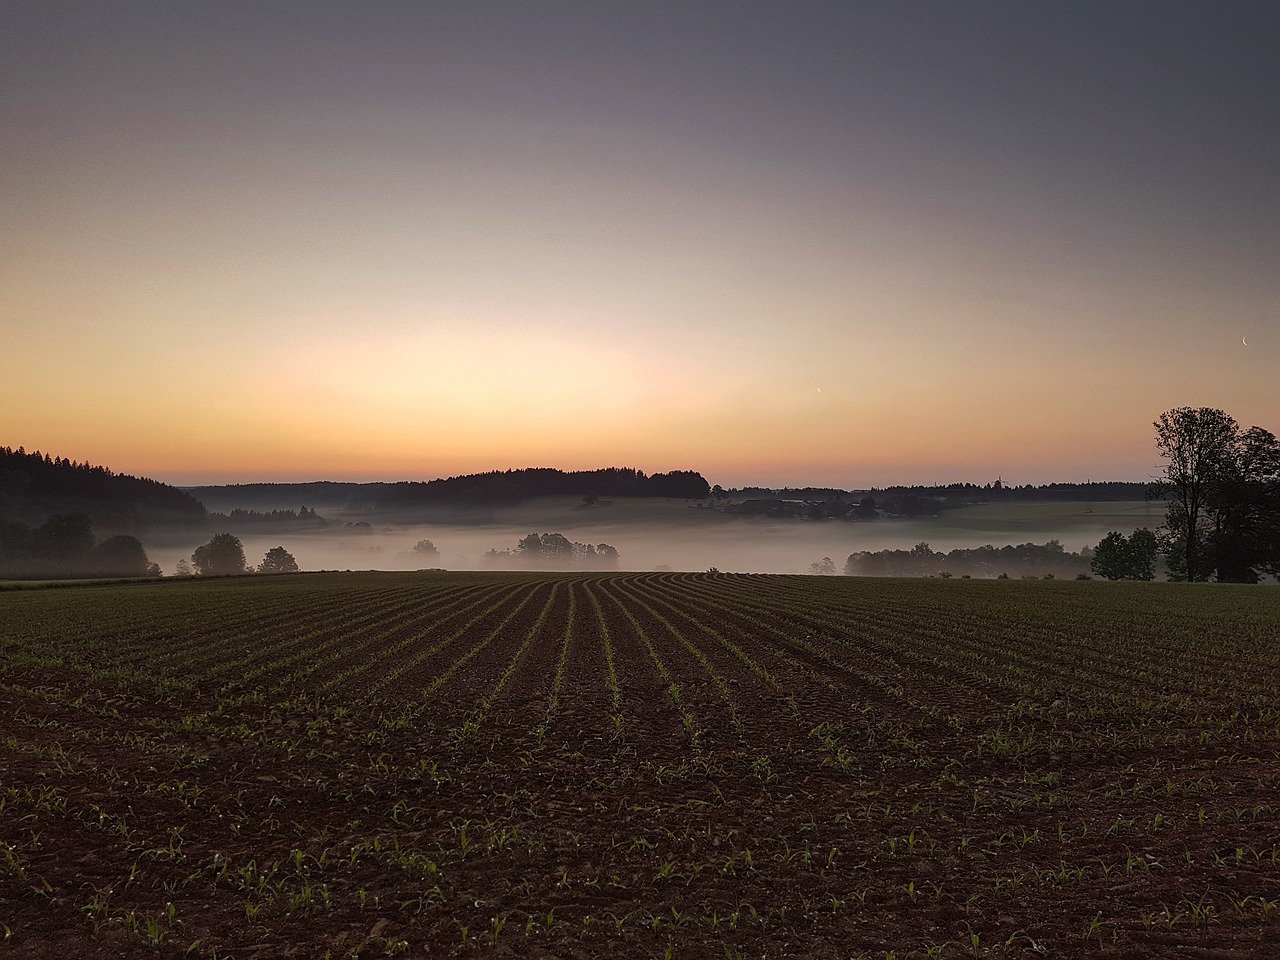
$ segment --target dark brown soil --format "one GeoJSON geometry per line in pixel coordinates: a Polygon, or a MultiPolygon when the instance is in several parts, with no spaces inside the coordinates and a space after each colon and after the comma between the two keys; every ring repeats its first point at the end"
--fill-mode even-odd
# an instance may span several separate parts
{"type": "Polygon", "coordinates": [[[1272,957],[1280,937],[1280,705],[1276,702],[1279,606],[1269,595],[1103,590],[1092,584],[987,584],[656,575],[422,578],[353,576],[0,594],[0,955],[15,957],[875,957],[1272,957]]]}

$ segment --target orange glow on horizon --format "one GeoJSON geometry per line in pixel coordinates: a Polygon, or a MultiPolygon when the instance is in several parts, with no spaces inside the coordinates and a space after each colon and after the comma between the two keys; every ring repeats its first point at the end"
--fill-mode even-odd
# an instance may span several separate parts
{"type": "MultiPolygon", "coordinates": [[[[614,29],[623,10],[585,9],[569,31],[552,15],[515,9],[496,19],[469,4],[392,31],[386,11],[337,15],[319,4],[302,26],[268,4],[223,11],[209,22],[114,7],[82,22],[36,5],[15,24],[4,67],[15,94],[0,115],[7,226],[0,240],[0,441],[168,480],[416,479],[529,465],[700,470],[712,483],[845,486],[990,478],[1146,480],[1154,462],[1151,420],[1176,405],[1222,407],[1242,422],[1280,430],[1274,243],[1271,85],[1254,83],[1248,57],[1197,79],[1215,85],[1216,99],[1142,86],[1127,45],[1108,33],[1086,52],[1098,76],[1047,72],[1081,32],[927,30],[893,5],[823,5],[801,18],[768,5],[712,19],[688,10],[634,32],[614,29]],[[997,68],[1033,81],[991,88],[997,68]],[[568,41],[587,28],[603,46],[568,41]]],[[[1196,21],[1207,58],[1252,42],[1246,13],[1196,21]]],[[[1069,5],[1027,14],[1029,22],[1081,15],[1069,5]]],[[[972,18],[941,4],[932,16],[972,18]]]]}

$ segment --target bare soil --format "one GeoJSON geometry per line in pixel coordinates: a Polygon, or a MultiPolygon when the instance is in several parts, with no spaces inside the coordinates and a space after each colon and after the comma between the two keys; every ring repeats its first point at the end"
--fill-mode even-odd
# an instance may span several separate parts
{"type": "Polygon", "coordinates": [[[460,577],[428,586],[411,576],[370,578],[73,589],[0,597],[0,954],[13,957],[843,957],[1271,957],[1280,938],[1280,711],[1276,702],[1277,608],[1270,596],[1182,608],[1176,592],[1096,590],[1097,585],[908,583],[666,575],[460,577]],[[484,609],[484,595],[505,603],[444,644],[484,609]],[[379,688],[415,652],[440,648],[379,688]],[[1224,665],[1223,635],[1239,641],[1224,665]]]}

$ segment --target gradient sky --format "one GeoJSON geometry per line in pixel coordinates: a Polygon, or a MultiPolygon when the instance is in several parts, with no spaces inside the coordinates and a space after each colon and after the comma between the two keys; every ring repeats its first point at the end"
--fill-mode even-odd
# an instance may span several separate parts
{"type": "Polygon", "coordinates": [[[1220,406],[1242,422],[1280,431],[1280,11],[1276,2],[696,3],[18,2],[0,1],[0,441],[181,483],[297,479],[412,479],[529,465],[701,470],[711,482],[862,486],[900,482],[1144,479],[1157,471],[1151,421],[1170,406],[1220,406]]]}

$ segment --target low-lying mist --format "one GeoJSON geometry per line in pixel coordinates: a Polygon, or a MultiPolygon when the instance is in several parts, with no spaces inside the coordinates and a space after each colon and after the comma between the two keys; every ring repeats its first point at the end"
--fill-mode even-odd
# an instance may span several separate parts
{"type": "MultiPolygon", "coordinates": [[[[1155,528],[1162,520],[1159,504],[1119,503],[1089,505],[1069,503],[966,507],[931,518],[860,521],[771,520],[728,516],[713,510],[666,500],[665,506],[621,502],[587,510],[566,502],[536,503],[496,511],[487,523],[390,523],[363,516],[359,527],[336,525],[317,530],[228,530],[241,538],[249,564],[257,565],[270,547],[285,546],[303,570],[412,570],[436,566],[452,570],[528,569],[515,557],[496,564],[486,561],[485,552],[513,550],[520,539],[531,533],[560,533],[575,542],[612,545],[619,553],[617,569],[643,571],[657,569],[768,573],[806,573],[825,557],[840,571],[851,552],[905,549],[926,541],[934,551],[1058,540],[1068,552],[1094,546],[1112,529],[1128,534],[1139,527],[1155,528]],[[431,540],[439,556],[413,552],[420,540],[431,540]]],[[[186,540],[148,541],[148,553],[169,575],[204,539],[188,535],[186,540]]],[[[1000,571],[1016,577],[1022,570],[1000,571]]]]}

